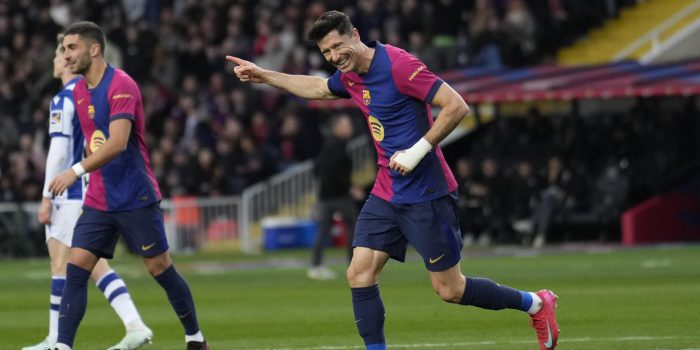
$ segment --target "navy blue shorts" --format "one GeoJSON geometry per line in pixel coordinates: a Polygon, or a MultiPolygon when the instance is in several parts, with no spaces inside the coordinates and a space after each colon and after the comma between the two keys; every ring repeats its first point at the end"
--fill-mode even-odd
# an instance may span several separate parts
{"type": "Polygon", "coordinates": [[[462,243],[457,211],[457,192],[426,202],[411,204],[393,204],[373,195],[369,196],[358,217],[353,243],[353,247],[363,247],[386,252],[394,259],[403,262],[405,258],[407,244],[411,243],[422,257],[425,265],[428,270],[437,272],[446,270],[459,263],[462,243]]]}
{"type": "Polygon", "coordinates": [[[130,251],[143,257],[152,257],[169,250],[164,228],[162,210],[158,202],[148,206],[128,211],[112,212],[106,212],[83,206],[83,211],[78,220],[75,227],[72,246],[86,249],[101,258],[111,259],[120,233],[126,243],[130,251]]]}

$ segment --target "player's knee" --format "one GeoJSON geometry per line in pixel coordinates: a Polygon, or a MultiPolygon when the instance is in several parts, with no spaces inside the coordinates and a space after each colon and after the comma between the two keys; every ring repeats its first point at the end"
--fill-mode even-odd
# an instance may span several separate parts
{"type": "Polygon", "coordinates": [[[375,275],[373,271],[369,269],[359,269],[351,265],[347,270],[347,279],[351,288],[368,287],[376,284],[376,279],[375,275]]]}
{"type": "Polygon", "coordinates": [[[169,264],[167,265],[163,263],[159,262],[152,262],[154,263],[147,264],[147,269],[150,275],[152,276],[156,276],[162,274],[169,266],[169,264]]]}
{"type": "Polygon", "coordinates": [[[66,270],[67,260],[59,259],[52,259],[51,262],[51,270],[52,276],[65,276],[66,274],[66,270]]]}
{"type": "Polygon", "coordinates": [[[439,285],[433,285],[434,290],[439,297],[446,302],[453,303],[460,303],[464,290],[447,284],[441,284],[439,285]]]}
{"type": "Polygon", "coordinates": [[[149,258],[144,258],[144,262],[146,266],[149,273],[153,276],[157,276],[163,273],[172,263],[168,255],[166,254],[162,254],[155,257],[149,258]]]}

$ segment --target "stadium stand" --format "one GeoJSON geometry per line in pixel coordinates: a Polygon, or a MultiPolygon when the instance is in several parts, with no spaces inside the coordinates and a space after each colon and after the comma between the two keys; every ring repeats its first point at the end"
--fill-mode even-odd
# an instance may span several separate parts
{"type": "MultiPolygon", "coordinates": [[[[477,111],[476,131],[445,148],[452,165],[462,158],[474,169],[463,187],[482,180],[482,162],[490,157],[498,179],[486,181],[514,186],[520,163],[527,162],[532,169],[520,208],[504,207],[508,199],[464,198],[464,203],[483,202],[475,207],[493,227],[480,228],[502,243],[520,240],[513,223],[530,218],[543,191],[550,157],[560,157],[564,176],[554,181],[567,189],[551,217],[554,227],[604,222],[604,226],[616,226],[616,213],[652,194],[660,176],[698,155],[689,133],[697,128],[697,96],[699,60],[652,66],[625,61],[607,65],[563,68],[553,65],[559,49],[586,36],[590,29],[619,16],[622,8],[634,8],[635,0],[563,0],[317,1],[235,1],[143,0],[94,2],[90,1],[6,1],[0,4],[0,200],[8,205],[39,200],[47,146],[46,121],[49,99],[58,88],[49,71],[56,33],[75,19],[87,19],[100,23],[108,35],[108,60],[132,74],[142,89],[153,169],[165,198],[238,196],[253,184],[314,158],[322,140],[320,126],[337,108],[349,107],[342,99],[328,104],[306,103],[275,91],[243,85],[229,74],[230,68],[222,58],[229,53],[284,72],[327,76],[331,70],[303,34],[317,16],[329,9],[341,9],[351,14],[364,40],[379,40],[401,46],[417,55],[454,86],[477,111]],[[605,101],[612,98],[623,100],[613,113],[601,108],[586,112],[589,99],[605,101]],[[662,108],[664,98],[683,108],[662,108]],[[565,105],[551,110],[552,100],[565,105]],[[593,205],[603,200],[609,207],[593,205]],[[650,103],[642,98],[657,96],[650,103]]],[[[218,226],[197,228],[215,239],[231,236],[220,233],[221,227],[236,227],[240,235],[260,223],[231,219],[249,210],[236,199],[225,224],[216,221],[218,226]]],[[[0,239],[11,242],[11,232],[38,232],[38,225],[16,230],[17,214],[0,221],[0,239]]],[[[172,208],[173,226],[182,226],[180,211],[172,208]]],[[[184,246],[207,244],[192,239],[179,242],[184,246]]],[[[356,118],[356,130],[364,130],[362,118],[356,118]]],[[[33,255],[39,251],[26,247],[20,250],[33,255]]],[[[209,208],[204,200],[197,204],[209,208]]],[[[536,237],[524,235],[528,242],[536,237]]]]}

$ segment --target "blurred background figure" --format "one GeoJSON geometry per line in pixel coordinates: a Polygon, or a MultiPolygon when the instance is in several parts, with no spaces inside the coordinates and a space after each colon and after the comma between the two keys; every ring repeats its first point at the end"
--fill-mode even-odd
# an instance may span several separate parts
{"type": "Polygon", "coordinates": [[[347,246],[348,261],[352,254],[352,236],[354,232],[355,221],[357,216],[356,201],[362,200],[365,196],[364,191],[352,185],[352,160],[347,150],[347,143],[354,133],[352,122],[348,114],[339,114],[332,117],[329,123],[330,127],[329,134],[315,162],[315,170],[319,184],[319,190],[317,210],[319,225],[312,251],[311,266],[307,272],[307,276],[312,279],[323,280],[335,278],[335,274],[323,264],[323,250],[328,241],[335,216],[340,216],[347,227],[347,246]]]}
{"type": "Polygon", "coordinates": [[[567,187],[571,179],[571,173],[565,168],[561,158],[554,156],[548,160],[546,186],[539,195],[539,201],[532,214],[532,232],[534,236],[532,243],[533,247],[538,248],[542,247],[546,241],[548,232],[553,218],[563,206],[567,195],[567,187]]]}

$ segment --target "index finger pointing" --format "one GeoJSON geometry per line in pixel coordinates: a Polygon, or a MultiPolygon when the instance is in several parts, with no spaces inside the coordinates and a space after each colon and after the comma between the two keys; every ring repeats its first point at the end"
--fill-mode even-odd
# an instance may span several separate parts
{"type": "Polygon", "coordinates": [[[228,56],[228,55],[224,58],[226,58],[226,60],[234,63],[242,66],[245,61],[239,58],[232,56],[228,56]]]}

